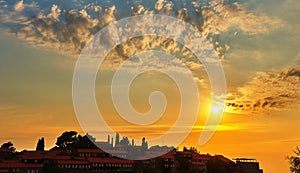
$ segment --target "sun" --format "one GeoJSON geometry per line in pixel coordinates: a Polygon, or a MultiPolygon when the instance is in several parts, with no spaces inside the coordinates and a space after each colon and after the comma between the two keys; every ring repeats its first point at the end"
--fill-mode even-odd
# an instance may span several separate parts
{"type": "Polygon", "coordinates": [[[211,112],[214,114],[218,114],[222,112],[223,110],[221,106],[212,106],[211,108],[211,112]]]}

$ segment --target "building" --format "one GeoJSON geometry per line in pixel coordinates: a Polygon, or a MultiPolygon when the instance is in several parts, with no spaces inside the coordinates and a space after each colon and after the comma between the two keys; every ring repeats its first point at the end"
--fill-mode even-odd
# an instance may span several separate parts
{"type": "MultiPolygon", "coordinates": [[[[182,172],[207,173],[208,171],[207,163],[213,159],[217,159],[223,163],[230,165],[234,173],[264,173],[259,167],[259,163],[254,159],[236,159],[236,163],[229,159],[221,155],[212,156],[208,154],[202,154],[190,151],[180,151],[172,150],[168,152],[163,152],[165,148],[155,147],[159,149],[145,150],[144,155],[140,157],[138,161],[130,160],[125,159],[131,151],[125,151],[121,146],[112,150],[90,149],[74,149],[70,153],[70,148],[62,149],[56,149],[48,151],[29,151],[25,150],[19,153],[15,153],[12,151],[2,150],[2,157],[0,159],[0,173],[42,173],[51,170],[53,170],[49,172],[83,173],[116,173],[114,172],[131,173],[135,172],[142,173],[178,173],[182,172]]],[[[135,149],[137,147],[130,147],[131,150],[135,149]]],[[[137,149],[142,148],[138,146],[137,149]]]]}
{"type": "Polygon", "coordinates": [[[92,157],[87,159],[91,167],[91,171],[94,172],[124,172],[122,173],[129,172],[133,172],[134,170],[134,161],[132,160],[121,159],[113,158],[100,158],[92,157]]]}
{"type": "Polygon", "coordinates": [[[0,159],[8,159],[12,158],[13,154],[13,151],[11,149],[7,148],[0,148],[0,159]]]}
{"type": "Polygon", "coordinates": [[[259,168],[259,163],[256,159],[242,158],[238,158],[233,160],[237,161],[236,162],[237,170],[238,173],[263,173],[263,170],[259,168]]]}
{"type": "Polygon", "coordinates": [[[43,164],[29,164],[23,163],[18,160],[3,160],[1,161],[0,162],[0,172],[4,173],[42,173],[43,164]]]}
{"type": "MultiPolygon", "coordinates": [[[[61,150],[39,151],[27,151],[25,150],[19,153],[12,159],[6,159],[4,158],[0,159],[0,173],[4,172],[7,173],[43,173],[43,168],[49,164],[54,163],[57,168],[62,172],[73,173],[79,173],[102,172],[133,172],[134,166],[134,161],[114,157],[100,149],[78,149],[76,152],[77,156],[73,156],[67,151],[61,150]]],[[[126,156],[127,152],[114,150],[115,154],[124,157],[126,156]]]]}
{"type": "Polygon", "coordinates": [[[102,150],[100,149],[79,149],[77,150],[79,157],[87,157],[85,158],[92,157],[109,157],[109,154],[108,154],[102,150]]]}

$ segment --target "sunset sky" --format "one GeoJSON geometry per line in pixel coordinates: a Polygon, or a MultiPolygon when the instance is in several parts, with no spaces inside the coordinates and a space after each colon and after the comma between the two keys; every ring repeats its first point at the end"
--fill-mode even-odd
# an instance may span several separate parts
{"type": "MultiPolygon", "coordinates": [[[[176,49],[177,45],[163,47],[162,50],[176,53],[192,71],[199,91],[199,107],[198,119],[189,135],[180,146],[196,146],[203,153],[222,154],[229,158],[256,158],[260,163],[265,173],[289,173],[286,157],[292,153],[296,146],[300,145],[300,136],[298,132],[300,121],[300,26],[299,0],[200,0],[196,1],[138,0],[118,0],[103,2],[74,0],[70,1],[0,0],[0,143],[12,141],[18,150],[34,149],[38,138],[46,137],[46,149],[53,147],[58,136],[65,131],[75,130],[82,134],[86,133],[78,122],[73,106],[72,95],[73,71],[81,50],[96,32],[111,22],[134,15],[145,14],[162,14],[176,17],[196,25],[213,46],[219,56],[225,72],[227,86],[226,103],[223,119],[216,132],[209,142],[202,146],[198,145],[199,138],[211,108],[211,95],[210,82],[203,66],[198,61],[192,61],[194,55],[183,48],[176,49]]],[[[148,98],[151,91],[160,90],[165,94],[168,102],[166,111],[161,119],[151,126],[134,126],[120,118],[113,107],[109,92],[115,65],[123,62],[125,57],[131,56],[139,51],[151,49],[150,42],[154,45],[160,45],[166,41],[160,38],[146,37],[128,41],[109,53],[104,69],[97,75],[96,88],[96,97],[99,108],[104,118],[113,129],[130,138],[140,139],[144,136],[151,138],[164,133],[174,124],[180,110],[180,93],[173,80],[166,75],[156,72],[149,72],[139,76],[131,86],[130,97],[133,107],[140,112],[146,112],[150,109],[148,98]]]]}

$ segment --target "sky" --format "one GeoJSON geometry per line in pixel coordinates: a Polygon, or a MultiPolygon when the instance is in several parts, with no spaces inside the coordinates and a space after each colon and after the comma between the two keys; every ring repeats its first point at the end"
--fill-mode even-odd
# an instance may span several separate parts
{"type": "MultiPolygon", "coordinates": [[[[239,1],[227,0],[171,1],[157,0],[125,1],[121,0],[101,2],[89,0],[57,1],[46,0],[42,1],[27,0],[21,1],[9,0],[0,0],[0,144],[12,140],[17,150],[34,149],[38,138],[46,137],[46,148],[53,147],[58,136],[65,131],[74,130],[83,135],[86,131],[77,117],[73,106],[72,93],[72,83],[75,66],[80,54],[84,47],[100,29],[111,23],[127,17],[146,14],[161,14],[175,17],[194,25],[209,42],[218,56],[225,73],[227,90],[225,107],[222,120],[214,136],[204,145],[198,145],[199,135],[206,130],[204,126],[211,109],[211,95],[210,82],[204,67],[187,48],[165,38],[148,36],[128,40],[109,52],[97,75],[95,90],[98,108],[109,126],[123,136],[140,139],[144,136],[151,139],[163,133],[172,127],[181,109],[180,90],[173,79],[157,71],[151,71],[137,76],[131,86],[129,94],[131,103],[138,112],[145,113],[151,109],[148,99],[151,92],[158,90],[163,92],[167,101],[167,107],[161,118],[150,126],[134,125],[121,118],[115,108],[110,94],[112,78],[117,67],[135,54],[146,50],[157,49],[173,54],[191,70],[199,92],[199,105],[197,120],[187,137],[179,146],[196,146],[203,153],[222,154],[230,158],[244,157],[256,158],[266,173],[289,173],[287,158],[299,144],[300,137],[297,131],[300,121],[299,115],[300,109],[300,26],[298,20],[300,16],[299,10],[300,4],[299,0],[243,0],[239,1]]],[[[184,104],[188,107],[194,103],[192,99],[184,104]]],[[[153,61],[154,66],[159,66],[163,62],[153,61]]],[[[178,73],[182,71],[181,67],[177,69],[178,73]]],[[[163,140],[159,145],[167,143],[163,140]]]]}

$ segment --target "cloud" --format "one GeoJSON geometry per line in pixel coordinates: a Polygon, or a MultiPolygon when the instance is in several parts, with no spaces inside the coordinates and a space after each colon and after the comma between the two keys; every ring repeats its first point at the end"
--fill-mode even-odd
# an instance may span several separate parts
{"type": "Polygon", "coordinates": [[[8,28],[4,28],[10,30],[11,33],[16,33],[19,28],[24,26],[30,23],[30,21],[28,21],[28,17],[24,14],[24,8],[26,8],[31,11],[35,11],[37,9],[37,5],[36,3],[26,4],[22,1],[18,1],[16,4],[12,4],[12,7],[9,6],[6,1],[2,1],[2,3],[0,3],[0,22],[2,25],[3,28],[3,23],[8,28]]]}
{"type": "Polygon", "coordinates": [[[51,9],[51,13],[47,15],[49,16],[46,17],[54,19],[55,20],[59,20],[59,18],[61,11],[57,5],[55,4],[54,4],[51,9]]]}
{"type": "Polygon", "coordinates": [[[56,49],[64,52],[69,55],[78,55],[85,44],[93,35],[92,29],[93,30],[101,25],[105,25],[113,20],[112,14],[113,8],[106,10],[102,18],[102,23],[100,23],[98,19],[92,19],[90,15],[83,9],[81,11],[73,10],[61,12],[58,6],[54,4],[51,9],[51,12],[47,16],[42,13],[40,13],[29,20],[33,21],[28,25],[19,29],[17,32],[17,37],[34,42],[36,44],[56,49]]]}
{"type": "MultiPolygon", "coordinates": [[[[34,46],[43,46],[73,57],[77,57],[88,41],[92,39],[97,32],[110,23],[122,18],[127,17],[122,11],[115,6],[103,6],[95,4],[88,4],[83,7],[79,7],[76,9],[63,9],[63,5],[53,4],[45,8],[34,2],[29,5],[20,0],[13,7],[0,8],[0,22],[6,24],[7,27],[21,39],[26,40],[34,46]],[[40,8],[36,13],[32,12],[33,8],[40,8]],[[29,11],[33,13],[26,13],[29,11]]],[[[151,14],[155,13],[169,15],[191,23],[210,41],[221,60],[224,58],[224,53],[231,48],[224,40],[219,40],[219,34],[233,29],[237,32],[244,32],[247,34],[258,34],[269,33],[272,29],[280,27],[283,22],[277,19],[269,17],[264,14],[255,14],[250,12],[239,3],[225,3],[219,0],[211,1],[208,5],[203,3],[191,2],[192,8],[184,7],[179,7],[173,4],[174,2],[166,0],[158,0],[153,2],[154,9],[144,4],[137,4],[130,9],[129,15],[151,14]]],[[[198,81],[202,81],[207,77],[202,65],[190,50],[176,42],[172,40],[160,37],[152,36],[146,36],[131,39],[119,45],[108,54],[103,65],[113,69],[117,67],[124,61],[136,53],[153,49],[158,49],[177,56],[178,58],[190,68],[198,81]]],[[[144,25],[141,22],[137,24],[137,30],[139,25],[144,25]]],[[[161,25],[166,25],[162,21],[161,25]]],[[[205,79],[204,83],[208,83],[205,79]]],[[[236,105],[230,106],[235,107],[236,105]]]]}
{"type": "MultiPolygon", "coordinates": [[[[217,126],[217,131],[240,131],[252,129],[258,129],[262,128],[263,125],[259,124],[243,123],[230,123],[226,124],[222,124],[218,125],[217,126]]],[[[214,125],[206,126],[200,125],[196,125],[195,127],[194,125],[193,131],[196,132],[208,131],[216,128],[214,125]]]]}
{"type": "Polygon", "coordinates": [[[226,112],[237,113],[254,113],[263,111],[274,110],[281,110],[299,107],[300,103],[300,66],[296,66],[284,70],[280,72],[259,72],[252,80],[242,87],[239,88],[237,93],[231,93],[227,95],[226,112]]]}
{"type": "Polygon", "coordinates": [[[133,14],[134,15],[138,15],[143,14],[144,10],[145,12],[145,7],[141,5],[139,5],[135,10],[133,14]]]}
{"type": "Polygon", "coordinates": [[[185,8],[183,8],[177,11],[177,16],[175,16],[179,19],[184,20],[188,20],[189,16],[188,14],[188,10],[185,8]]]}
{"type": "Polygon", "coordinates": [[[14,10],[17,11],[22,11],[24,8],[23,0],[19,0],[14,6],[14,10]]]}
{"type": "MultiPolygon", "coordinates": [[[[113,5],[109,7],[104,7],[93,4],[88,4],[83,7],[75,9],[64,9],[58,4],[54,4],[50,7],[46,8],[39,6],[40,10],[34,15],[31,13],[25,13],[26,9],[37,6],[38,3],[26,4],[22,1],[18,1],[14,6],[15,11],[19,12],[8,16],[14,16],[8,18],[6,15],[10,8],[0,12],[0,16],[1,23],[6,23],[13,33],[16,33],[19,38],[26,40],[35,45],[49,47],[63,54],[77,57],[87,42],[101,29],[108,24],[122,18],[127,17],[122,11],[117,11],[117,7],[113,5]],[[15,25],[11,26],[12,22],[15,25]]],[[[200,3],[192,2],[193,8],[181,7],[175,8],[172,1],[162,0],[152,1],[154,10],[148,10],[152,7],[146,7],[145,4],[138,4],[131,9],[130,15],[151,14],[155,13],[169,15],[190,22],[200,30],[204,37],[209,37],[210,41],[222,59],[229,46],[218,39],[218,34],[225,32],[233,28],[237,28],[246,33],[251,34],[256,34],[267,33],[274,28],[281,26],[281,21],[269,17],[263,14],[257,15],[246,10],[241,4],[235,3],[231,3],[227,4],[219,0],[215,0],[206,5],[200,3]]],[[[180,45],[175,43],[167,44],[172,42],[159,38],[140,37],[141,40],[132,40],[123,45],[118,47],[114,54],[117,58],[110,60],[119,62],[137,51],[151,48],[162,45],[162,49],[175,52],[182,51],[185,57],[192,57],[190,52],[181,48],[175,48],[180,45]],[[151,41],[152,46],[149,46],[151,41]]],[[[185,59],[189,60],[194,58],[185,59]]]]}
{"type": "Polygon", "coordinates": [[[269,33],[273,29],[283,26],[283,22],[277,18],[273,18],[269,17],[264,14],[257,15],[252,12],[248,12],[242,5],[236,2],[230,4],[226,4],[221,0],[214,0],[209,3],[209,6],[202,7],[202,12],[204,20],[203,29],[203,33],[211,33],[218,34],[227,31],[232,28],[236,28],[248,34],[260,34],[269,33]]]}
{"type": "Polygon", "coordinates": [[[155,9],[157,10],[161,10],[163,8],[163,4],[165,0],[157,0],[156,4],[155,5],[155,9]]]}
{"type": "Polygon", "coordinates": [[[100,23],[100,27],[103,27],[108,24],[116,20],[116,19],[114,15],[115,11],[116,11],[116,7],[114,6],[112,6],[106,9],[105,10],[105,11],[102,17],[101,18],[100,23]]]}

